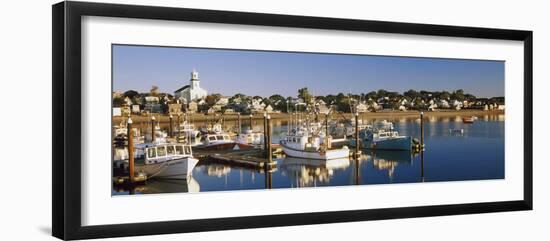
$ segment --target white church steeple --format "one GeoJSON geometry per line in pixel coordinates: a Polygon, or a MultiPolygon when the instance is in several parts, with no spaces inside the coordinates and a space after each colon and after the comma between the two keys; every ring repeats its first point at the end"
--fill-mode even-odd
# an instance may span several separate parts
{"type": "Polygon", "coordinates": [[[176,98],[181,99],[183,103],[189,103],[192,101],[203,99],[206,97],[208,92],[200,87],[200,81],[198,72],[194,69],[191,73],[191,78],[189,81],[189,85],[184,86],[174,92],[176,98]]]}
{"type": "Polygon", "coordinates": [[[199,75],[198,73],[194,68],[192,72],[191,71],[191,76],[190,83],[191,89],[200,89],[200,84],[199,75]]]}

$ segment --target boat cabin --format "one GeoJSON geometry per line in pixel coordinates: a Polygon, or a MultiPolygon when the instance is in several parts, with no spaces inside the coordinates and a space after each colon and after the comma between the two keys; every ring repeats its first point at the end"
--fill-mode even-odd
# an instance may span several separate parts
{"type": "Polygon", "coordinates": [[[169,160],[177,159],[185,157],[192,157],[192,149],[190,145],[178,144],[164,144],[151,146],[145,148],[145,164],[152,164],[169,160]]]}

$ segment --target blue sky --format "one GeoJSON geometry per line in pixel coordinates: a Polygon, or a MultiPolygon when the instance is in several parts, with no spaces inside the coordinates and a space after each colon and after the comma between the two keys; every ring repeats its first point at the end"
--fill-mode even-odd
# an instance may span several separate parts
{"type": "Polygon", "coordinates": [[[150,91],[152,85],[158,86],[161,92],[172,93],[179,88],[189,83],[190,73],[195,68],[199,73],[202,87],[210,93],[218,93],[229,96],[239,93],[250,95],[269,96],[273,94],[280,94],[284,96],[296,96],[298,88],[307,87],[315,95],[322,95],[344,93],[367,93],[374,90],[383,89],[390,91],[404,92],[409,89],[434,91],[463,89],[467,92],[480,97],[504,96],[504,62],[500,61],[443,59],[358,55],[303,53],[259,51],[187,48],[113,45],[113,90],[122,92],[130,89],[142,92],[150,91]]]}

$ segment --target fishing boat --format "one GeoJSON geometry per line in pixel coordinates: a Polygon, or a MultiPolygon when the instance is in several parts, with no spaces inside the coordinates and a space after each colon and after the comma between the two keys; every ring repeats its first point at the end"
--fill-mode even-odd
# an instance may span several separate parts
{"type": "MultiPolygon", "coordinates": [[[[150,143],[135,145],[134,162],[135,173],[142,173],[146,174],[148,179],[153,178],[163,178],[186,179],[191,175],[193,169],[199,161],[199,160],[193,157],[191,145],[182,144],[164,143],[161,144],[150,143]]],[[[121,161],[116,161],[115,166],[123,165],[126,169],[128,165],[128,159],[121,161]]]]}
{"type": "MultiPolygon", "coordinates": [[[[159,125],[156,125],[154,129],[154,134],[155,136],[154,143],[160,144],[161,143],[166,143],[167,141],[168,134],[164,131],[161,129],[159,125]]],[[[147,140],[152,140],[151,133],[149,133],[145,135],[147,140]]]]}
{"type": "MultiPolygon", "coordinates": [[[[360,147],[367,149],[390,150],[412,150],[412,138],[409,136],[405,136],[399,135],[398,131],[393,129],[393,125],[383,124],[390,127],[389,129],[383,128],[368,128],[364,129],[359,132],[360,147]]],[[[350,143],[351,146],[356,146],[356,140],[351,138],[350,143]]]]}
{"type": "Polygon", "coordinates": [[[197,146],[201,144],[202,144],[201,139],[201,132],[195,128],[194,124],[187,122],[189,121],[185,121],[179,125],[179,129],[177,130],[176,131],[178,137],[178,142],[183,142],[192,146],[197,146]]]}
{"type": "Polygon", "coordinates": [[[227,133],[221,133],[219,134],[211,133],[209,134],[205,134],[202,138],[203,140],[201,145],[196,147],[199,147],[197,148],[212,149],[218,149],[216,150],[225,149],[230,149],[235,147],[236,143],[227,133]]]}
{"type": "MultiPolygon", "coordinates": [[[[121,146],[127,144],[127,140],[128,140],[127,136],[128,128],[127,130],[127,125],[125,122],[121,122],[118,126],[113,127],[114,131],[113,136],[114,136],[113,140],[114,144],[121,146]]],[[[133,128],[133,140],[135,144],[139,144],[144,143],[144,141],[145,137],[140,134],[140,132],[139,128],[133,128]]]]}
{"type": "Polygon", "coordinates": [[[264,142],[264,136],[263,132],[259,131],[251,130],[247,130],[243,133],[239,134],[236,138],[236,142],[240,144],[245,144],[254,146],[258,146],[263,144],[264,142]]]}
{"type": "Polygon", "coordinates": [[[347,146],[337,149],[331,149],[331,145],[330,141],[331,137],[326,135],[320,130],[317,134],[313,129],[309,128],[309,124],[292,130],[288,135],[280,140],[280,144],[284,152],[287,156],[308,159],[327,160],[343,158],[349,157],[349,150],[347,146]]]}
{"type": "Polygon", "coordinates": [[[203,134],[220,134],[224,133],[223,128],[223,126],[219,123],[215,123],[209,127],[205,127],[201,128],[200,132],[203,134]]]}

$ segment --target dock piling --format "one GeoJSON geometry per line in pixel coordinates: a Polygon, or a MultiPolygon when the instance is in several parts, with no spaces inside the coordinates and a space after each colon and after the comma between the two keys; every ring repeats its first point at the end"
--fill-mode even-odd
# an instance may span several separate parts
{"type": "Polygon", "coordinates": [[[273,162],[272,157],[273,153],[272,146],[272,127],[271,118],[268,114],[267,119],[267,157],[269,163],[273,162]]]}
{"type": "Polygon", "coordinates": [[[422,112],[420,112],[420,129],[421,135],[420,140],[421,150],[424,150],[424,113],[422,112]]]}
{"type": "Polygon", "coordinates": [[[155,142],[155,118],[153,115],[151,118],[151,142],[155,142]]]}
{"type": "Polygon", "coordinates": [[[179,142],[180,134],[180,123],[181,125],[180,119],[180,115],[182,114],[178,113],[177,116],[177,129],[176,142],[179,142]]]}
{"type": "Polygon", "coordinates": [[[242,133],[241,124],[241,116],[240,112],[237,113],[238,117],[238,133],[242,133]]]}
{"type": "Polygon", "coordinates": [[[169,116],[169,137],[173,137],[173,116],[171,113],[169,116]]]}
{"type": "Polygon", "coordinates": [[[264,150],[264,156],[266,159],[268,155],[267,150],[268,152],[267,143],[268,139],[267,128],[267,112],[264,112],[263,117],[263,133],[264,133],[263,137],[263,141],[264,145],[263,144],[264,150]]]}
{"type": "Polygon", "coordinates": [[[132,125],[133,123],[131,119],[132,118],[128,118],[127,125],[128,150],[129,166],[129,178],[130,182],[134,182],[134,153],[133,134],[133,130],[132,125]]]}
{"type": "Polygon", "coordinates": [[[358,113],[355,113],[355,135],[356,147],[355,154],[356,158],[358,158],[360,154],[359,148],[360,148],[359,128],[358,119],[358,113]]]}

